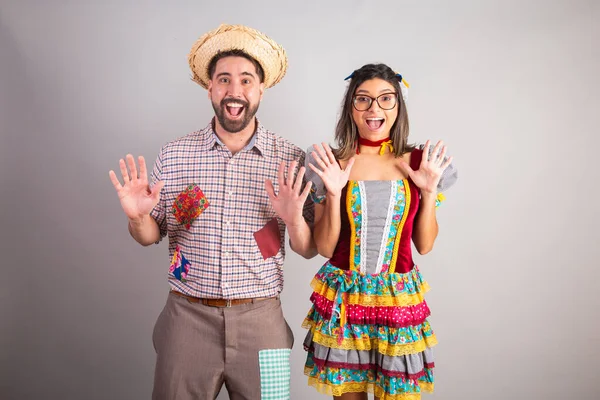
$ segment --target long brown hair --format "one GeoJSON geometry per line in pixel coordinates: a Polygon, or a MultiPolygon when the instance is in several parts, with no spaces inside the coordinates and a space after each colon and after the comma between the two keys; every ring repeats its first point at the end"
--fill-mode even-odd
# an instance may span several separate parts
{"type": "Polygon", "coordinates": [[[404,154],[413,150],[414,146],[408,144],[409,126],[408,117],[404,100],[401,93],[399,79],[401,79],[391,68],[384,64],[367,64],[354,71],[351,76],[349,84],[343,100],[341,113],[337,123],[335,137],[337,149],[334,150],[336,158],[343,160],[348,159],[354,155],[356,149],[358,137],[358,129],[352,117],[353,101],[353,97],[358,87],[365,81],[378,78],[386,81],[393,86],[397,94],[397,99],[398,115],[390,131],[390,136],[394,149],[394,153],[397,158],[404,154]]]}

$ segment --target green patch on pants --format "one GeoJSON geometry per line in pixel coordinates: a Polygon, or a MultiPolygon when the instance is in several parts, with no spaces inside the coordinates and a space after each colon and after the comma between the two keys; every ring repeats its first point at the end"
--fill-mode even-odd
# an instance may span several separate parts
{"type": "Polygon", "coordinates": [[[261,379],[261,400],[290,400],[290,359],[291,349],[266,349],[259,351],[260,381],[261,379]]]}

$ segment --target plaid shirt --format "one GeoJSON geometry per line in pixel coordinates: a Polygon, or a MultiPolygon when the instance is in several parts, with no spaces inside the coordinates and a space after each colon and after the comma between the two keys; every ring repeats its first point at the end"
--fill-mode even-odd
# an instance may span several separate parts
{"type": "MultiPolygon", "coordinates": [[[[152,172],[152,184],[159,180],[165,181],[158,205],[150,212],[160,228],[161,238],[168,234],[171,264],[168,277],[171,288],[193,297],[233,299],[276,296],[283,288],[283,264],[285,256],[285,224],[275,213],[265,190],[265,180],[270,178],[278,192],[277,171],[282,160],[287,165],[296,159],[300,167],[304,164],[305,151],[267,130],[257,121],[256,132],[248,146],[234,155],[219,140],[213,129],[213,121],[204,129],[168,143],[161,149],[152,172]],[[271,240],[279,250],[270,250],[274,255],[264,259],[254,234],[274,219],[271,240]]],[[[310,224],[313,218],[312,201],[307,201],[304,208],[304,216],[310,224]]]]}

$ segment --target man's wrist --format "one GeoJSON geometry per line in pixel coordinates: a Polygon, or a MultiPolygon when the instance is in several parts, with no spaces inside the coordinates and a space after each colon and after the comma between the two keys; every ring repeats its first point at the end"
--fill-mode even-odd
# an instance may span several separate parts
{"type": "Polygon", "coordinates": [[[283,221],[288,228],[294,228],[302,226],[305,222],[304,217],[302,216],[287,220],[283,220],[283,221]]]}
{"type": "Polygon", "coordinates": [[[129,224],[129,225],[133,227],[137,227],[143,224],[148,216],[149,215],[141,215],[141,216],[134,218],[128,218],[129,224]]]}

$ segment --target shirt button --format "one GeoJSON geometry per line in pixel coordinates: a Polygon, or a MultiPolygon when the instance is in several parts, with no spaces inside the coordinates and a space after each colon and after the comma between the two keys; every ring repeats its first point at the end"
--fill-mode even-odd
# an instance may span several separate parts
{"type": "Polygon", "coordinates": [[[224,254],[225,257],[229,257],[230,254],[227,250],[224,254]]]}
{"type": "Polygon", "coordinates": [[[228,288],[229,287],[228,283],[224,282],[226,283],[223,283],[222,287],[224,288],[228,288]]]}

